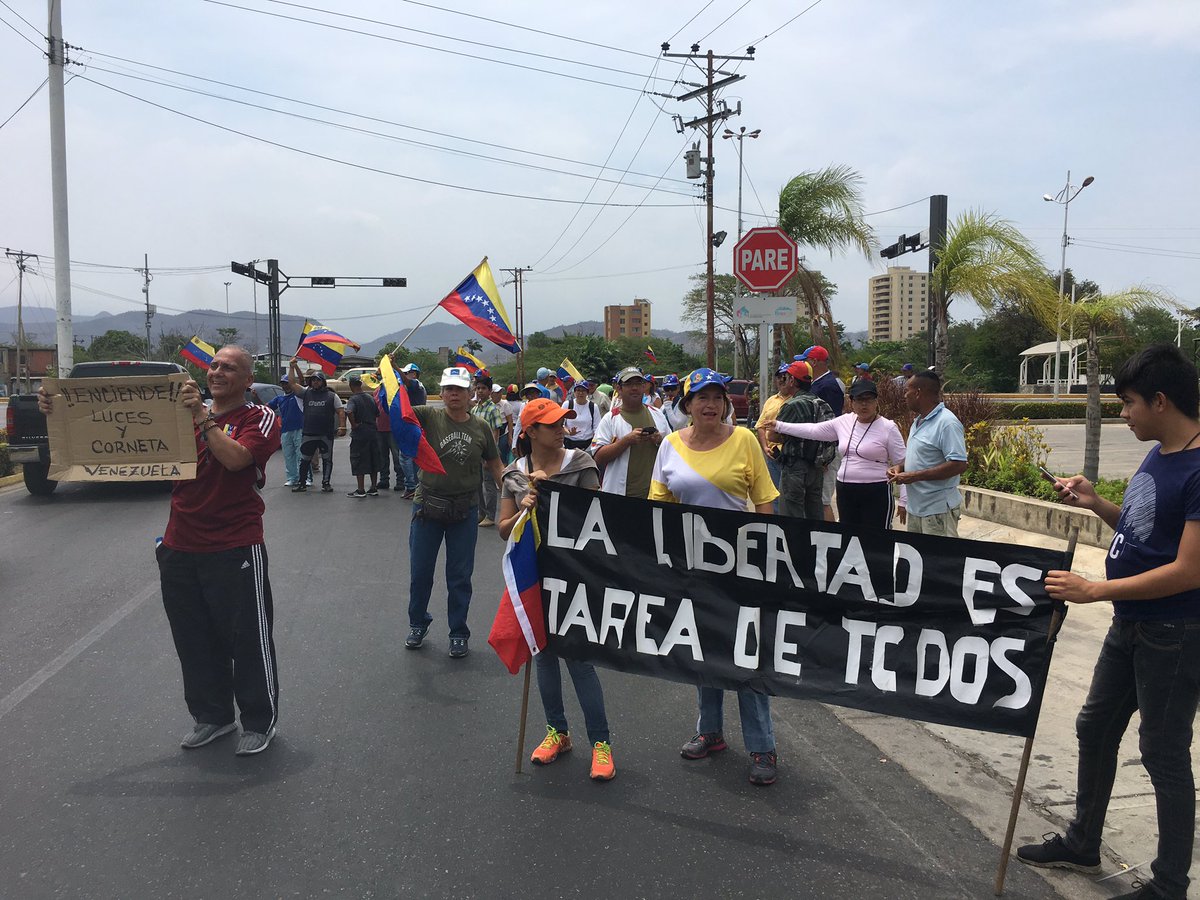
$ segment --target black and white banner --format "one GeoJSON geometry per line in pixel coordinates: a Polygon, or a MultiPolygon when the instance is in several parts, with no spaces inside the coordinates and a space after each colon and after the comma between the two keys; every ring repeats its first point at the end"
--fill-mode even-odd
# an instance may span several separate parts
{"type": "Polygon", "coordinates": [[[538,554],[550,649],[563,658],[584,660],[618,670],[727,689],[747,687],[772,695],[804,698],[907,718],[1029,737],[1035,730],[1052,648],[1047,639],[1054,605],[1043,590],[1046,571],[1068,568],[1064,552],[880,530],[853,531],[831,523],[644,501],[543,482],[539,489],[538,514],[542,541],[538,554]]]}

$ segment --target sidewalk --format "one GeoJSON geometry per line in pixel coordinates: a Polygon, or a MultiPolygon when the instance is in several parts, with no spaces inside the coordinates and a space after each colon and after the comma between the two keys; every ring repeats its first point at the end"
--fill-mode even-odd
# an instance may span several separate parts
{"type": "MultiPolygon", "coordinates": [[[[878,746],[883,756],[900,765],[1000,846],[1003,841],[1014,786],[1024,745],[1024,739],[902,720],[845,709],[834,709],[842,720],[878,746]]],[[[1012,848],[1040,840],[1043,832],[1062,831],[1074,812],[1077,745],[1073,722],[1085,698],[1100,645],[1111,620],[1111,604],[1071,605],[1056,646],[1012,848]]],[[[1103,872],[1099,877],[1040,869],[1064,898],[1105,898],[1131,889],[1134,874],[1149,878],[1148,864],[1156,852],[1157,829],[1153,792],[1139,756],[1136,713],[1123,740],[1118,773],[1104,831],[1103,872]],[[1138,873],[1119,874],[1129,866],[1140,866],[1138,873]]],[[[960,537],[1039,547],[1065,548],[1065,541],[964,516],[960,526],[960,537]]],[[[1103,578],[1105,550],[1079,545],[1072,570],[1090,579],[1103,578]]],[[[1193,745],[1193,764],[1196,768],[1200,751],[1193,745]]],[[[1195,879],[1200,867],[1193,863],[1192,874],[1195,879]]],[[[999,853],[989,864],[998,865],[999,853]]]]}

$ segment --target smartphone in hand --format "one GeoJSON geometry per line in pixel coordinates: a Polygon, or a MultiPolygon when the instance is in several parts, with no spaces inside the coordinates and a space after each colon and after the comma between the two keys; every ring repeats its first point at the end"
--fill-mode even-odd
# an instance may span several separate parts
{"type": "Polygon", "coordinates": [[[639,429],[640,433],[647,435],[654,435],[657,431],[656,427],[652,426],[644,427],[639,429]]]}
{"type": "MultiPolygon", "coordinates": [[[[1038,469],[1043,478],[1055,485],[1059,485],[1060,481],[1058,477],[1054,475],[1049,470],[1039,464],[1038,469]]],[[[1078,500],[1079,498],[1076,493],[1069,489],[1065,489],[1065,493],[1073,499],[1078,500]]]]}

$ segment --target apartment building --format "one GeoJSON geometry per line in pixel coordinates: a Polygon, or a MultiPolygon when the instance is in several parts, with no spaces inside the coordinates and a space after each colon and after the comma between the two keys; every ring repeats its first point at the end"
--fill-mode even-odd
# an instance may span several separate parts
{"type": "Polygon", "coordinates": [[[902,341],[928,329],[928,273],[915,271],[908,266],[889,267],[885,274],[871,277],[868,284],[868,341],[902,341]]]}
{"type": "Polygon", "coordinates": [[[651,305],[649,300],[636,297],[631,305],[609,305],[604,307],[604,338],[610,340],[623,337],[649,338],[651,329],[651,305]]]}

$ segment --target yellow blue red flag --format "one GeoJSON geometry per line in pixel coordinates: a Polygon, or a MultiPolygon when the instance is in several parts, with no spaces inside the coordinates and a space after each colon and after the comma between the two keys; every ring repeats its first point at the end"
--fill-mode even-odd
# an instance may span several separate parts
{"type": "Polygon", "coordinates": [[[486,257],[450,294],[440,301],[438,305],[457,318],[481,336],[514,354],[520,352],[521,348],[514,335],[513,328],[502,302],[486,257]]]}

